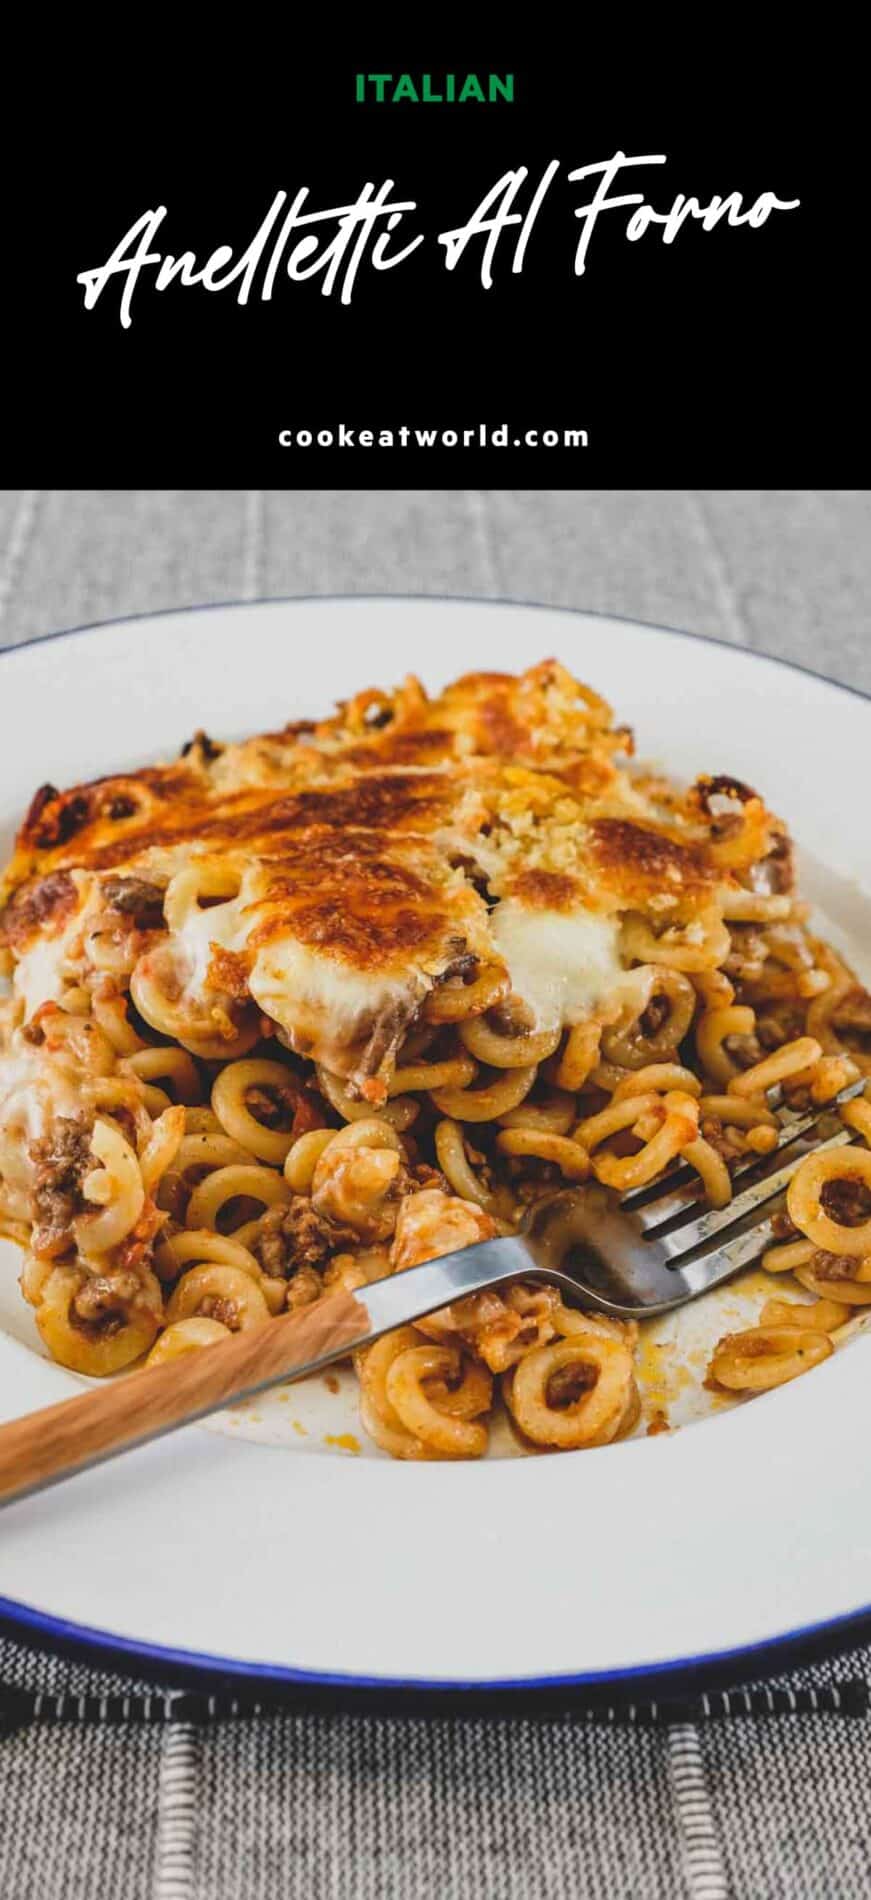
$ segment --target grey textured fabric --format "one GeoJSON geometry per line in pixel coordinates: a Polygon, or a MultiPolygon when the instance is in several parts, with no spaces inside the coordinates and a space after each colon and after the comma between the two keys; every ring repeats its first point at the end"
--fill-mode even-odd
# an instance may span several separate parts
{"type": "Polygon", "coordinates": [[[39,494],[32,505],[15,493],[0,494],[0,645],[100,619],[192,603],[266,595],[337,592],[438,592],[509,597],[582,607],[671,624],[781,655],[871,691],[871,542],[868,492],[752,491],[470,491],[266,492],[77,491],[39,494]]]}
{"type": "MultiPolygon", "coordinates": [[[[415,1896],[415,1900],[592,1895],[631,1900],[780,1900],[780,1895],[860,1897],[871,1893],[871,1864],[865,1796],[871,1773],[871,1733],[867,1719],[803,1716],[702,1722],[688,1748],[679,1732],[591,1726],[582,1714],[555,1719],[404,1718],[367,1715],[285,1714],[202,1729],[35,1725],[0,1740],[0,1895],[3,1900],[80,1900],[115,1891],[126,1900],[259,1900],[415,1896]]],[[[38,637],[61,627],[194,602],[313,592],[440,592],[543,600],[665,622],[795,660],[871,692],[871,501],[862,493],[678,491],[270,493],[79,492],[0,493],[0,646],[38,637]]],[[[39,1654],[0,1637],[0,1680],[31,1689],[108,1694],[145,1685],[39,1654]]],[[[871,1678],[871,1650],[777,1678],[780,1687],[829,1685],[849,1674],[871,1678]]]]}

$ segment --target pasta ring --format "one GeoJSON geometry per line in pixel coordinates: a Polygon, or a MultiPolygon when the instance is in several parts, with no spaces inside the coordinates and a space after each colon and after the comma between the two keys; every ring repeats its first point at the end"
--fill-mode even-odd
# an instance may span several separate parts
{"type": "Polygon", "coordinates": [[[833,1353],[832,1343],[826,1333],[814,1333],[808,1327],[793,1326],[760,1326],[724,1337],[717,1345],[710,1361],[709,1375],[718,1384],[733,1391],[758,1391],[767,1390],[787,1382],[811,1369],[833,1353]]]}
{"type": "Polygon", "coordinates": [[[586,1179],[590,1172],[590,1160],[587,1150],[578,1142],[567,1137],[532,1128],[514,1127],[503,1131],[497,1136],[496,1145],[501,1152],[516,1157],[528,1156],[557,1164],[566,1179],[580,1181],[586,1179]]]}
{"type": "Polygon", "coordinates": [[[859,1270],[855,1277],[829,1275],[821,1272],[811,1264],[798,1266],[794,1270],[796,1278],[801,1285],[821,1299],[830,1299],[834,1292],[838,1302],[852,1306],[862,1306],[871,1304],[871,1280],[860,1278],[865,1263],[859,1262],[859,1270]]]}
{"type": "Polygon", "coordinates": [[[843,1224],[827,1214],[822,1202],[822,1195],[827,1183],[838,1181],[856,1181],[867,1191],[871,1191],[871,1150],[853,1145],[848,1148],[809,1155],[800,1165],[787,1187],[787,1210],[793,1222],[819,1249],[837,1255],[861,1257],[871,1254],[871,1216],[854,1225],[843,1224]]]}
{"type": "Polygon", "coordinates": [[[386,1379],[393,1360],[404,1351],[421,1343],[421,1334],[413,1326],[403,1326],[385,1335],[371,1346],[354,1353],[354,1362],[361,1388],[360,1409],[363,1426],[378,1445],[395,1457],[407,1460],[419,1460],[427,1457],[426,1449],[420,1440],[406,1429],[387,1396],[386,1379]]]}
{"type": "Polygon", "coordinates": [[[661,964],[651,968],[652,984],[643,1008],[628,1024],[618,1024],[602,1031],[602,1051],[607,1061],[622,1068],[637,1070],[669,1058],[685,1037],[692,1022],[696,1006],[696,993],[690,980],[678,970],[661,964]],[[669,1004],[669,1014],[658,1029],[649,1035],[642,1028],[642,1018],[651,1004],[659,996],[665,997],[669,1004]]]}
{"type": "Polygon", "coordinates": [[[36,1323],[42,1339],[52,1357],[71,1370],[94,1377],[108,1376],[130,1365],[151,1347],[158,1329],[158,1319],[142,1305],[128,1310],[121,1322],[110,1328],[99,1323],[77,1320],[72,1313],[74,1299],[85,1283],[86,1276],[72,1268],[55,1267],[45,1283],[36,1313],[36,1323]]]}
{"type": "Polygon", "coordinates": [[[459,1122],[473,1122],[494,1120],[501,1114],[519,1105],[533,1087],[538,1065],[531,1066],[504,1071],[497,1080],[475,1089],[438,1089],[431,1091],[431,1099],[441,1114],[459,1122]]]}
{"type": "Polygon", "coordinates": [[[450,978],[434,987],[427,996],[422,1010],[426,1020],[432,1023],[458,1022],[479,1014],[506,998],[511,988],[510,977],[506,967],[495,963],[485,966],[471,984],[464,984],[460,978],[450,978]]]}
{"type": "Polygon", "coordinates": [[[727,1091],[740,1097],[763,1094],[770,1088],[818,1062],[823,1053],[820,1043],[811,1037],[804,1037],[784,1044],[774,1052],[730,1080],[727,1091]]]}
{"type": "MultiPolygon", "coordinates": [[[[640,1153],[623,1158],[607,1153],[595,1156],[592,1165],[597,1179],[623,1193],[652,1181],[676,1155],[698,1141],[698,1105],[694,1098],[677,1091],[660,1098],[663,1118],[659,1127],[646,1138],[640,1153]]],[[[641,1102],[647,1098],[635,1098],[641,1102]]]]}
{"type": "Polygon", "coordinates": [[[730,934],[721,917],[712,915],[698,919],[683,931],[680,926],[671,926],[657,936],[646,919],[637,913],[630,913],[624,918],[621,930],[621,945],[624,955],[643,964],[662,964],[681,973],[715,968],[723,963],[729,954],[731,943],[730,934]]]}
{"type": "Polygon", "coordinates": [[[260,1266],[252,1252],[238,1240],[208,1229],[193,1231],[182,1231],[156,1245],[155,1262],[159,1276],[167,1280],[176,1279],[184,1268],[192,1264],[210,1263],[235,1267],[259,1282],[263,1276],[260,1266]]]}
{"type": "Polygon", "coordinates": [[[795,1326],[812,1330],[831,1333],[846,1323],[850,1317],[849,1305],[826,1298],[821,1298],[811,1303],[776,1300],[767,1301],[759,1316],[760,1327],[795,1326]]]}
{"type": "Polygon", "coordinates": [[[709,1204],[715,1208],[726,1207],[732,1198],[732,1182],[728,1167],[720,1154],[704,1137],[700,1136],[683,1148],[682,1156],[698,1173],[709,1204]]]}
{"type": "Polygon", "coordinates": [[[292,1079],[290,1072],[279,1062],[260,1059],[249,1059],[230,1063],[220,1071],[212,1087],[211,1098],[212,1109],[226,1134],[261,1161],[281,1167],[295,1141],[291,1129],[284,1131],[270,1129],[259,1122],[248,1106],[247,1095],[254,1086],[286,1092],[292,1079]]]}
{"type": "Polygon", "coordinates": [[[730,1094],[702,1094],[699,1105],[702,1120],[715,1119],[727,1126],[750,1129],[762,1126],[777,1130],[779,1126],[777,1119],[764,1097],[745,1100],[730,1094]]]}
{"type": "Polygon", "coordinates": [[[562,1032],[560,1027],[538,1031],[525,1032],[516,1036],[507,1036],[494,1031],[481,1015],[462,1022],[459,1027],[460,1039],[472,1056],[486,1065],[505,1070],[522,1069],[533,1063],[539,1063],[552,1055],[560,1042],[562,1032]]]}
{"type": "MultiPolygon", "coordinates": [[[[424,1389],[425,1382],[432,1380],[446,1381],[457,1370],[461,1355],[454,1349],[426,1342],[402,1351],[391,1361],[386,1374],[386,1396],[402,1426],[430,1452],[446,1458],[470,1458],[483,1456],[488,1442],[487,1427],[474,1419],[442,1411],[424,1389]]],[[[478,1409],[485,1410],[489,1402],[489,1390],[484,1397],[480,1389],[476,1395],[484,1400],[478,1409]]]]}
{"type": "Polygon", "coordinates": [[[149,1353],[145,1363],[148,1367],[166,1362],[230,1337],[230,1329],[217,1320],[197,1316],[173,1322],[164,1329],[149,1353]]]}
{"type": "Polygon", "coordinates": [[[252,1160],[249,1151],[238,1142],[226,1135],[220,1129],[216,1132],[208,1129],[195,1133],[186,1133],[175,1157],[175,1173],[185,1176],[194,1169],[205,1169],[214,1170],[236,1164],[247,1165],[252,1160]]]}
{"type": "Polygon", "coordinates": [[[761,1265],[766,1271],[773,1273],[793,1271],[810,1263],[817,1250],[813,1242],[805,1239],[780,1244],[768,1249],[762,1254],[761,1265]]]}
{"type": "Polygon", "coordinates": [[[119,1066],[123,1072],[128,1072],[146,1082],[158,1080],[170,1081],[175,1089],[177,1100],[187,1106],[201,1103],[202,1095],[199,1073],[191,1056],[187,1051],[177,1046],[150,1047],[142,1044],[138,1049],[124,1057],[119,1066]]]}
{"type": "MultiPolygon", "coordinates": [[[[320,1089],[332,1108],[347,1122],[372,1119],[372,1107],[370,1103],[358,1100],[351,1096],[342,1079],[316,1064],[316,1072],[320,1089]]],[[[386,1101],[379,1110],[379,1118],[401,1131],[411,1126],[420,1112],[420,1103],[411,1097],[400,1095],[386,1101]]]]}
{"type": "Polygon", "coordinates": [[[239,1198],[252,1199],[262,1204],[264,1208],[290,1200],[290,1191],[282,1175],[263,1166],[242,1164],[223,1167],[206,1176],[193,1191],[187,1207],[185,1224],[188,1229],[214,1228],[222,1208],[230,1201],[239,1198]]]}
{"type": "Polygon", "coordinates": [[[289,1151],[284,1164],[284,1178],[294,1193],[304,1193],[309,1192],[317,1163],[321,1155],[333,1140],[337,1131],[329,1128],[308,1131],[296,1140],[289,1151]]]}
{"type": "Polygon", "coordinates": [[[249,1330],[268,1322],[270,1314],[264,1295],[259,1286],[248,1274],[234,1267],[208,1263],[194,1267],[184,1273],[170,1297],[166,1311],[169,1324],[200,1315],[203,1304],[208,1303],[207,1317],[217,1319],[231,1331],[249,1330]]]}
{"type": "Polygon", "coordinates": [[[544,1090],[533,1103],[528,1096],[521,1105],[500,1115],[497,1119],[503,1128],[537,1129],[550,1134],[565,1135],[569,1133],[576,1119],[576,1110],[574,1096],[561,1088],[544,1090]]]}
{"type": "Polygon", "coordinates": [[[91,1139],[91,1149],[100,1166],[85,1176],[81,1186],[84,1198],[102,1208],[79,1216],[72,1224],[79,1250],[87,1254],[100,1254],[119,1244],[137,1223],[145,1202],[145,1190],[137,1157],[117,1126],[102,1119],[96,1119],[91,1139]]]}
{"type": "Polygon", "coordinates": [[[748,1007],[737,1004],[705,1011],[696,1025],[695,1038],[697,1053],[702,1066],[717,1083],[726,1086],[741,1073],[739,1066],[723,1046],[729,1036],[748,1036],[754,1033],[756,1022],[755,1012],[748,1007]]]}
{"type": "Polygon", "coordinates": [[[391,1150],[401,1156],[404,1152],[400,1138],[395,1128],[383,1117],[370,1116],[364,1121],[358,1121],[339,1130],[330,1131],[332,1138],[329,1146],[334,1149],[365,1147],[391,1150]]]}
{"type": "Polygon", "coordinates": [[[676,1089],[695,1096],[701,1096],[701,1082],[693,1072],[675,1062],[650,1064],[624,1078],[615,1089],[612,1099],[615,1103],[636,1095],[645,1093],[651,1090],[661,1092],[676,1089]]]}
{"type": "Polygon", "coordinates": [[[449,1183],[459,1198],[473,1201],[489,1212],[494,1204],[495,1196],[480,1180],[468,1160],[461,1125],[450,1119],[443,1119],[437,1123],[434,1133],[434,1143],[439,1164],[449,1183]]]}
{"type": "Polygon", "coordinates": [[[624,1341],[587,1330],[579,1335],[535,1348],[522,1359],[514,1369],[508,1397],[510,1408],[521,1430],[535,1443],[563,1449],[576,1449],[607,1443],[616,1434],[626,1410],[632,1379],[632,1356],[624,1341]],[[573,1367],[592,1371],[595,1382],[562,1408],[551,1404],[547,1391],[555,1374],[573,1367]]]}
{"type": "Polygon", "coordinates": [[[422,1062],[397,1068],[388,1086],[388,1100],[412,1090],[428,1091],[436,1087],[450,1087],[465,1088],[473,1081],[477,1071],[477,1064],[467,1055],[458,1054],[443,1061],[429,1064],[422,1062]]]}
{"type": "Polygon", "coordinates": [[[588,1022],[570,1027],[555,1075],[555,1080],[559,1089],[575,1094],[579,1092],[598,1062],[602,1030],[600,1024],[588,1022]]]}
{"type": "Polygon", "coordinates": [[[840,1116],[843,1123],[862,1136],[867,1145],[871,1146],[871,1102],[866,1091],[861,1099],[856,1099],[840,1107],[840,1116]]]}

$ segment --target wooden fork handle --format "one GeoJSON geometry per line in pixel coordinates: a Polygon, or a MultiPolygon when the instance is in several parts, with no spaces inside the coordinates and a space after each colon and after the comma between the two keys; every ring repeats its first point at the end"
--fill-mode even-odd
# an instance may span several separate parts
{"type": "Polygon", "coordinates": [[[126,1376],[0,1426],[0,1505],[25,1496],[60,1479],[207,1414],[285,1377],[299,1376],[341,1357],[371,1335],[370,1317],[365,1306],[344,1289],[331,1294],[303,1310],[238,1333],[229,1339],[126,1376]]]}

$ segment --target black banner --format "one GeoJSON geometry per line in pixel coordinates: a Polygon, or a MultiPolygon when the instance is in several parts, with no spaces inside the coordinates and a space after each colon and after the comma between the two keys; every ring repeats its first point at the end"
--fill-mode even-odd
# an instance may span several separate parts
{"type": "Polygon", "coordinates": [[[553,43],[546,58],[496,40],[476,57],[456,34],[414,57],[385,37],[306,52],[253,19],[240,44],[180,62],[164,39],[159,60],[111,53],[94,28],[79,28],[45,73],[30,65],[18,132],[5,309],[17,340],[4,433],[5,479],[43,484],[340,486],[837,484],[864,479],[855,428],[865,319],[854,281],[849,63],[843,51],[835,100],[819,49],[763,63],[755,44],[700,50],[678,32],[643,46],[629,21],[607,49],[553,43]]]}

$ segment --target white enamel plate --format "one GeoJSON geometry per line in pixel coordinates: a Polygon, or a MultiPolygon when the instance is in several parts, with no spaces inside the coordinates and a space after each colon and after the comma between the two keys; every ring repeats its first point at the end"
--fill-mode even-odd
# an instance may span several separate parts
{"type": "MultiPolygon", "coordinates": [[[[679,1330],[647,1341],[642,1357],[648,1423],[656,1403],[676,1428],[585,1453],[509,1457],[498,1433],[495,1454],[474,1465],[392,1463],[364,1445],[348,1383],[318,1380],[123,1458],[0,1514],[0,1614],[44,1638],[67,1638],[164,1666],[183,1662],[280,1680],[468,1686],[606,1681],[721,1661],[856,1619],[871,1610],[871,1518],[867,1506],[871,1393],[871,1339],[863,1330],[810,1375],[749,1403],[719,1405],[700,1390],[708,1341],[762,1301],[754,1276],[696,1306],[679,1330]]],[[[605,694],[637,731],[640,755],[687,779],[701,770],[730,773],[758,787],[788,820],[803,850],[802,879],[832,935],[867,979],[871,971],[871,853],[866,822],[871,702],[838,686],[764,658],[643,625],[523,606],[397,598],[275,602],[150,617],[79,632],[0,655],[0,843],[4,852],[38,782],[65,784],[175,752],[198,726],[226,737],[325,711],[336,697],[416,670],[432,688],[471,668],[516,670],[552,654],[605,694]]],[[[10,1418],[79,1390],[81,1381],[46,1359],[16,1284],[20,1254],[0,1242],[0,1418],[10,1418]]]]}

